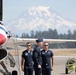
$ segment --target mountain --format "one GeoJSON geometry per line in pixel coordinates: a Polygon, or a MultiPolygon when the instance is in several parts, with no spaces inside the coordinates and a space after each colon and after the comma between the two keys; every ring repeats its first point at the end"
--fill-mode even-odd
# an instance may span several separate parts
{"type": "Polygon", "coordinates": [[[45,31],[49,29],[49,28],[53,29],[57,29],[58,33],[66,33],[69,28],[72,32],[76,27],[76,23],[66,19],[66,18],[63,17],[59,14],[50,8],[50,7],[39,6],[37,7],[32,7],[28,9],[22,13],[21,12],[21,16],[20,14],[19,17],[14,20],[13,20],[8,23],[8,27],[13,31],[13,33],[20,35],[21,35],[21,33],[25,32],[26,33],[30,33],[31,30],[38,31],[44,31],[45,29],[45,31]]]}

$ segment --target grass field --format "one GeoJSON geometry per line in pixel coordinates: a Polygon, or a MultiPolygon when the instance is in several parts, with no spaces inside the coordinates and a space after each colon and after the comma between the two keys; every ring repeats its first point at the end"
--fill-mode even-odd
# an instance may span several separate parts
{"type": "MultiPolygon", "coordinates": [[[[76,49],[72,48],[68,49],[51,49],[53,52],[55,56],[76,56],[76,49]]],[[[23,53],[21,52],[25,49],[21,50],[8,50],[8,52],[9,52],[13,55],[19,55],[19,56],[23,53]]]]}

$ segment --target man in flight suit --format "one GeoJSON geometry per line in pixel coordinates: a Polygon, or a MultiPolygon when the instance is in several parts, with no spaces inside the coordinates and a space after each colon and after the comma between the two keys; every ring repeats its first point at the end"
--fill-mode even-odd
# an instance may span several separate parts
{"type": "Polygon", "coordinates": [[[42,66],[41,68],[42,64],[42,61],[40,48],[42,47],[43,43],[43,39],[42,38],[38,38],[36,41],[37,44],[34,49],[33,54],[34,67],[35,71],[35,75],[41,75],[42,71],[42,66]]]}
{"type": "Polygon", "coordinates": [[[24,70],[24,75],[33,75],[33,62],[32,55],[33,53],[31,49],[31,45],[30,42],[27,42],[26,47],[27,45],[27,49],[22,52],[21,64],[21,68],[23,72],[24,70]]]}
{"type": "Polygon", "coordinates": [[[44,48],[41,52],[42,60],[42,75],[51,75],[51,70],[53,70],[54,60],[54,56],[52,51],[48,49],[48,43],[46,42],[44,42],[44,48]],[[50,61],[50,59],[51,59],[51,60],[50,61]],[[52,63],[51,64],[51,62],[52,62],[52,63]]]}

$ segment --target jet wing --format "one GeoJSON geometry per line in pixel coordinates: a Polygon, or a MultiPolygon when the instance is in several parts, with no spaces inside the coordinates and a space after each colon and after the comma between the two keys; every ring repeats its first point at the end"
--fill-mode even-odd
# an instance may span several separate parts
{"type": "MultiPolygon", "coordinates": [[[[29,43],[35,44],[37,39],[38,38],[17,38],[11,37],[11,39],[10,37],[4,45],[4,47],[5,47],[10,50],[11,48],[12,50],[15,49],[17,47],[21,49],[21,48],[25,47],[26,43],[27,42],[31,42],[29,43]]],[[[74,42],[75,44],[76,40],[66,39],[43,39],[43,42],[47,42],[53,44],[60,43],[73,42],[74,42]]]]}
{"type": "MultiPolygon", "coordinates": [[[[43,42],[54,43],[61,43],[72,42],[76,42],[76,40],[70,39],[43,39],[43,42]]],[[[36,43],[37,38],[14,38],[15,41],[20,42],[25,42],[26,43],[27,42],[36,43]]]]}

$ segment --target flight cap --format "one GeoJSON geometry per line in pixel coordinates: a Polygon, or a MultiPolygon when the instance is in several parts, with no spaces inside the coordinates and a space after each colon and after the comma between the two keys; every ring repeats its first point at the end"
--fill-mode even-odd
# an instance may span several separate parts
{"type": "Polygon", "coordinates": [[[35,41],[38,42],[43,42],[43,39],[41,38],[39,38],[35,41]]]}

